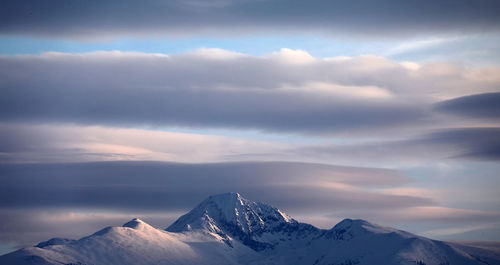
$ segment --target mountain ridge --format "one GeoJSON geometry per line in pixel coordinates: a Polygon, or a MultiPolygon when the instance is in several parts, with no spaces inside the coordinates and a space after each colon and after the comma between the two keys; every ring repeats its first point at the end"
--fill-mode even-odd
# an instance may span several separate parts
{"type": "Polygon", "coordinates": [[[500,264],[500,255],[492,251],[429,239],[400,230],[375,224],[364,220],[346,218],[330,229],[321,229],[305,223],[300,223],[277,208],[263,203],[247,200],[237,193],[227,193],[211,196],[203,201],[164,230],[156,228],[137,218],[133,219],[118,227],[106,227],[89,236],[77,240],[63,239],[51,239],[35,246],[18,250],[0,257],[0,264],[24,265],[29,264],[166,264],[309,264],[348,265],[361,264],[412,265],[484,265],[500,264]]]}

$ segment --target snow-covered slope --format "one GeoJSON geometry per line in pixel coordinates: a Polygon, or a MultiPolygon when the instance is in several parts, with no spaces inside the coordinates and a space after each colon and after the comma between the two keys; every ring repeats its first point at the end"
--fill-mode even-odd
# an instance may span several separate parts
{"type": "Polygon", "coordinates": [[[215,237],[201,233],[192,233],[188,235],[180,233],[171,233],[153,227],[138,219],[134,219],[120,227],[107,227],[89,236],[76,241],[65,244],[49,245],[42,247],[29,247],[0,257],[0,264],[236,264],[232,254],[233,250],[215,237]]]}
{"type": "Polygon", "coordinates": [[[0,257],[0,264],[123,264],[315,264],[351,265],[356,264],[392,264],[433,265],[500,264],[500,256],[492,251],[432,240],[395,229],[380,226],[361,220],[346,219],[329,230],[319,229],[307,224],[300,223],[272,206],[247,200],[236,193],[229,193],[209,197],[165,230],[157,229],[138,219],[134,219],[119,227],[107,227],[91,235],[78,240],[54,239],[41,243],[36,246],[19,250],[0,257]]]}

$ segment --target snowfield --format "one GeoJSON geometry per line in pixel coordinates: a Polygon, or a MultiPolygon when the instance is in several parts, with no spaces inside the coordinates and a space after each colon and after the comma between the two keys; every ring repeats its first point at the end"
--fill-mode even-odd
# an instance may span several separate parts
{"type": "Polygon", "coordinates": [[[375,265],[379,264],[388,265],[398,264],[417,265],[491,265],[500,264],[500,254],[489,250],[433,240],[406,232],[373,224],[363,220],[345,219],[329,230],[319,229],[311,225],[298,222],[276,208],[262,203],[247,200],[237,193],[228,193],[209,197],[188,213],[182,216],[165,230],[155,228],[141,220],[134,219],[119,227],[107,227],[89,236],[76,240],[57,238],[1,256],[0,264],[22,265],[27,264],[78,264],[82,265],[171,264],[282,264],[375,265]]]}

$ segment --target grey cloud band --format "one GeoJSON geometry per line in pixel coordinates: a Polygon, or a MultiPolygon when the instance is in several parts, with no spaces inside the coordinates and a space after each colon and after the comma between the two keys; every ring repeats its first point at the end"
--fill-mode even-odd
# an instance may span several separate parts
{"type": "Polygon", "coordinates": [[[327,1],[272,0],[258,1],[237,0],[203,1],[192,0],[186,1],[160,1],[156,0],[140,1],[45,1],[14,0],[2,2],[0,14],[0,34],[29,34],[37,36],[90,37],[104,37],[126,35],[154,35],[162,34],[173,35],[186,34],[185,32],[221,34],[248,32],[268,32],[274,30],[294,31],[321,30],[331,34],[339,34],[378,37],[382,34],[395,36],[449,32],[450,33],[496,31],[500,23],[498,16],[500,4],[494,0],[440,1],[438,5],[433,1],[397,1],[393,0],[373,1],[365,0],[349,1],[345,0],[327,1]]]}

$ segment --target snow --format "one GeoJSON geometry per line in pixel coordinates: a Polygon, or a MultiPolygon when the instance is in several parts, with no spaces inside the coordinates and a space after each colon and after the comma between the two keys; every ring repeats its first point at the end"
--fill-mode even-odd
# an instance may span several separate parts
{"type": "Polygon", "coordinates": [[[42,242],[41,242],[35,246],[41,248],[52,245],[62,245],[74,242],[75,240],[63,238],[53,238],[46,241],[42,242]]]}
{"type": "Polygon", "coordinates": [[[208,228],[213,232],[223,230],[228,225],[235,225],[239,232],[246,233],[258,233],[265,230],[284,223],[291,223],[296,221],[290,218],[277,209],[268,205],[262,203],[254,202],[244,199],[239,193],[228,193],[211,196],[201,203],[188,213],[182,216],[173,224],[165,230],[175,232],[187,231],[189,226],[192,229],[204,229],[208,228]]]}
{"type": "Polygon", "coordinates": [[[27,264],[151,264],[316,264],[334,264],[338,265],[357,264],[383,264],[388,265],[405,264],[422,264],[431,265],[500,264],[500,254],[488,250],[433,240],[395,229],[378,225],[362,220],[345,219],[328,231],[306,224],[300,223],[276,208],[265,204],[247,200],[237,193],[228,193],[209,197],[165,230],[156,228],[137,218],[131,220],[120,227],[107,227],[91,235],[78,240],[54,239],[41,243],[35,247],[24,248],[0,257],[0,264],[22,265],[27,264]]]}

